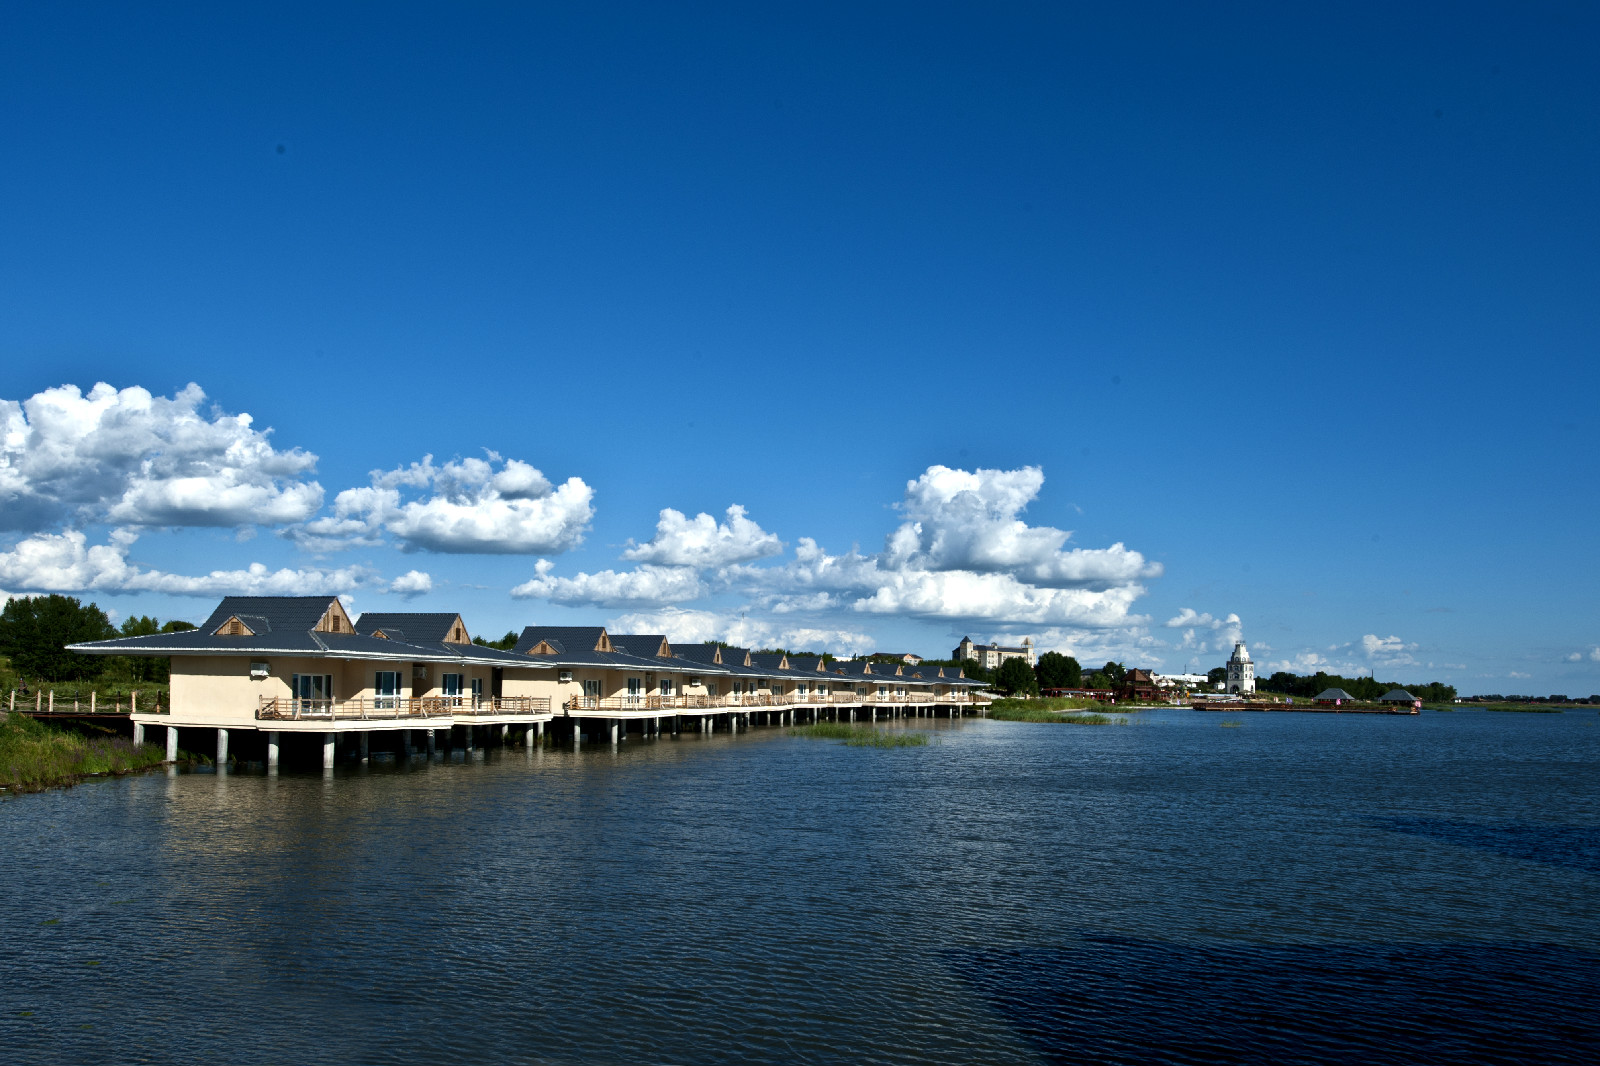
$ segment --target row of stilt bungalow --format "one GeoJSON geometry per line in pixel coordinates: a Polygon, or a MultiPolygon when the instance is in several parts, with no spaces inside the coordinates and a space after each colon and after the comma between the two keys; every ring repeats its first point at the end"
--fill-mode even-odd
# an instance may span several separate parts
{"type": "Polygon", "coordinates": [[[231,749],[277,767],[283,746],[320,743],[322,766],[330,769],[340,757],[367,759],[375,742],[384,750],[409,754],[422,744],[430,755],[443,746],[471,748],[487,735],[535,746],[550,727],[555,740],[581,745],[586,737],[618,743],[630,732],[733,731],[759,724],[978,714],[989,704],[980,684],[951,667],[824,661],[708,644],[674,645],[663,635],[616,635],[601,627],[527,627],[511,651],[476,645],[458,613],[366,613],[353,622],[338,599],[329,597],[227,597],[199,629],[71,645],[70,650],[87,654],[171,657],[169,708],[131,714],[136,741],[164,739],[169,760],[177,760],[182,729],[185,750],[204,751],[210,738],[193,731],[214,731],[218,765],[226,765],[231,749]]]}

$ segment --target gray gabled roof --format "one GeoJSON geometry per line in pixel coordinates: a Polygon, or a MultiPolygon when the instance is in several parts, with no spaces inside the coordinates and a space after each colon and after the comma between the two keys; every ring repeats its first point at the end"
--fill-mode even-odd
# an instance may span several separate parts
{"type": "Polygon", "coordinates": [[[608,634],[614,646],[622,652],[642,658],[660,658],[659,652],[663,644],[667,643],[666,635],[608,634]]]}
{"type": "Polygon", "coordinates": [[[1355,700],[1353,696],[1341,688],[1329,688],[1318,694],[1314,699],[1318,701],[1333,700],[1355,700]]]}
{"type": "Polygon", "coordinates": [[[547,642],[559,652],[565,654],[593,653],[606,629],[601,626],[526,626],[513,649],[517,653],[526,655],[530,649],[542,642],[547,642]]]}
{"type": "Polygon", "coordinates": [[[1380,697],[1380,702],[1415,702],[1418,698],[1403,688],[1395,687],[1380,697]]]}
{"type": "Polygon", "coordinates": [[[387,640],[362,633],[322,632],[314,630],[336,598],[332,597],[225,597],[199,629],[70,645],[70,650],[86,654],[148,656],[200,655],[301,656],[316,658],[345,658],[380,661],[433,661],[530,666],[534,664],[494,649],[438,642],[387,640]],[[235,616],[252,632],[235,636],[219,634],[215,631],[235,616]]]}
{"type": "Polygon", "coordinates": [[[389,638],[411,641],[443,642],[460,616],[456,613],[432,612],[365,612],[356,621],[356,630],[363,635],[371,635],[381,629],[389,638]]]}
{"type": "Polygon", "coordinates": [[[224,624],[231,617],[236,616],[258,635],[273,631],[309,631],[320,621],[336,597],[323,595],[296,597],[283,596],[269,597],[229,596],[224,598],[204,623],[199,626],[200,631],[210,633],[224,624]]]}

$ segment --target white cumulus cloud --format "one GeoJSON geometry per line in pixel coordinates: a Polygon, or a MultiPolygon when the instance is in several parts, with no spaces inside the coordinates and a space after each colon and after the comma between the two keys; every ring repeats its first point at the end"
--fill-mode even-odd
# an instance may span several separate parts
{"type": "Polygon", "coordinates": [[[254,595],[300,595],[344,592],[360,587],[382,585],[374,572],[358,566],[335,569],[285,568],[273,570],[257,562],[242,570],[217,570],[195,577],[141,568],[129,562],[128,553],[138,534],[130,529],[113,530],[109,544],[89,545],[83,532],[71,529],[61,534],[40,533],[22,540],[11,551],[0,552],[0,582],[14,590],[34,592],[145,592],[205,596],[231,594],[254,595]]]}
{"type": "Polygon", "coordinates": [[[280,452],[269,442],[269,431],[254,430],[251,415],[202,411],[206,394],[193,383],[171,397],[159,397],[138,386],[120,390],[99,382],[86,395],[74,384],[49,389],[21,401],[0,400],[0,527],[33,531],[60,523],[110,522],[126,526],[234,526],[282,524],[302,521],[318,511],[324,498],[320,484],[304,479],[315,468],[316,456],[298,448],[280,452]]]}
{"type": "Polygon", "coordinates": [[[556,487],[530,464],[490,453],[487,459],[469,458],[435,465],[431,455],[406,467],[372,473],[370,486],[344,490],[335,498],[333,514],[304,523],[288,532],[297,543],[314,551],[380,543],[386,533],[405,551],[493,554],[555,554],[578,545],[593,516],[593,489],[575,476],[556,487]]]}
{"type": "Polygon", "coordinates": [[[1407,643],[1397,636],[1380,637],[1374,634],[1365,634],[1358,643],[1368,659],[1384,666],[1414,665],[1418,662],[1412,654],[1419,646],[1414,643],[1407,643]]]}
{"type": "Polygon", "coordinates": [[[596,605],[609,607],[664,604],[690,601],[705,596],[706,589],[693,568],[644,565],[632,571],[607,570],[596,573],[580,573],[571,578],[553,575],[553,564],[548,560],[538,560],[535,577],[513,588],[510,594],[516,598],[541,598],[560,605],[596,605]]]}
{"type": "Polygon", "coordinates": [[[742,647],[781,647],[847,656],[871,651],[875,646],[872,638],[865,633],[844,628],[776,625],[769,621],[704,610],[667,607],[656,610],[624,614],[608,621],[608,629],[615,633],[666,633],[669,641],[687,644],[718,640],[742,647]]]}
{"type": "Polygon", "coordinates": [[[428,573],[413,569],[390,582],[389,591],[404,597],[409,598],[430,592],[433,588],[433,580],[428,573]]]}
{"type": "Polygon", "coordinates": [[[660,510],[655,537],[643,544],[635,545],[630,541],[622,557],[637,562],[679,567],[716,568],[766,557],[782,552],[783,545],[778,537],[765,531],[748,517],[745,507],[736,504],[727,508],[727,521],[719,523],[712,516],[703,512],[690,519],[676,509],[668,508],[660,510]]]}
{"type": "Polygon", "coordinates": [[[1037,497],[1045,479],[1041,468],[1031,466],[1011,471],[988,469],[966,471],[935,465],[907,484],[905,499],[900,506],[907,520],[889,536],[884,561],[890,569],[1004,573],[1029,584],[1051,587],[1110,587],[1161,575],[1162,567],[1119,543],[1104,549],[1064,549],[1071,532],[1047,526],[1029,526],[1016,516],[1037,497]]]}

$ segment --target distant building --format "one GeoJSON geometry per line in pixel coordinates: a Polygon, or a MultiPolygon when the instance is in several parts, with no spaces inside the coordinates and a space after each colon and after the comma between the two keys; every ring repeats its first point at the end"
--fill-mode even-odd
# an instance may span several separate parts
{"type": "Polygon", "coordinates": [[[1162,688],[1173,688],[1194,689],[1204,687],[1208,682],[1208,675],[1185,673],[1181,674],[1156,674],[1152,675],[1157,685],[1162,688]]]}
{"type": "Polygon", "coordinates": [[[912,653],[876,653],[878,656],[892,658],[910,665],[918,665],[923,662],[923,657],[912,653]]]}
{"type": "Polygon", "coordinates": [[[1233,652],[1227,664],[1226,692],[1249,697],[1255,693],[1255,685],[1254,664],[1243,641],[1237,641],[1234,646],[1233,652]]]}
{"type": "Polygon", "coordinates": [[[968,659],[975,660],[982,669],[989,670],[998,669],[1006,660],[1022,657],[1030,668],[1036,665],[1035,651],[1031,637],[1024,638],[1021,647],[1007,647],[992,643],[985,645],[974,644],[969,637],[964,637],[953,653],[953,658],[958,662],[968,659]]]}
{"type": "Polygon", "coordinates": [[[1134,668],[1127,671],[1120,693],[1125,699],[1142,700],[1156,699],[1158,693],[1157,684],[1151,672],[1138,668],[1134,668]]]}
{"type": "Polygon", "coordinates": [[[1356,698],[1341,688],[1329,688],[1316,695],[1313,700],[1320,706],[1331,706],[1336,707],[1340,706],[1345,702],[1353,702],[1356,698]]]}

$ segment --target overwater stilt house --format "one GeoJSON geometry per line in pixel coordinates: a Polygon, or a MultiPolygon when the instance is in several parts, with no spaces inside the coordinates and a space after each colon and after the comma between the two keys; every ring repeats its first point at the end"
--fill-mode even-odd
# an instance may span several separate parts
{"type": "Polygon", "coordinates": [[[77,644],[69,649],[83,654],[170,657],[170,705],[159,713],[133,712],[136,740],[160,729],[171,760],[182,750],[215,753],[219,766],[241,752],[276,768],[284,747],[320,746],[321,765],[329,769],[342,757],[368,759],[374,750],[407,755],[519,738],[532,747],[551,726],[573,744],[598,734],[616,744],[631,731],[654,737],[664,730],[734,731],[754,725],[927,713],[957,717],[986,707],[981,685],[951,668],[915,669],[763,654],[712,644],[674,646],[666,635],[611,635],[602,627],[527,627],[510,651],[475,644],[460,614],[370,612],[352,620],[337,597],[226,597],[198,629],[77,644]]]}

